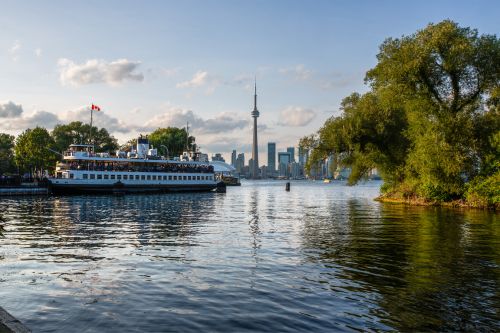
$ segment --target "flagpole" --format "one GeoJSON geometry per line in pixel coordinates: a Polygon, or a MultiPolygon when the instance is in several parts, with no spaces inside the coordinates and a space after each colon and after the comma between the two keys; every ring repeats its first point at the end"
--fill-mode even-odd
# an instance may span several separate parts
{"type": "Polygon", "coordinates": [[[89,133],[89,144],[92,145],[92,133],[93,117],[93,105],[91,108],[90,128],[89,133]]]}

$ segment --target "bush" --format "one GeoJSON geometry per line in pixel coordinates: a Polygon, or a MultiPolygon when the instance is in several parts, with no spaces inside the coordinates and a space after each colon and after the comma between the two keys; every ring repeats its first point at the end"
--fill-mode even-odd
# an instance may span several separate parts
{"type": "Polygon", "coordinates": [[[465,195],[467,200],[471,205],[481,207],[493,207],[497,209],[500,208],[500,171],[497,171],[496,173],[488,177],[479,177],[475,179],[469,184],[465,195]]]}

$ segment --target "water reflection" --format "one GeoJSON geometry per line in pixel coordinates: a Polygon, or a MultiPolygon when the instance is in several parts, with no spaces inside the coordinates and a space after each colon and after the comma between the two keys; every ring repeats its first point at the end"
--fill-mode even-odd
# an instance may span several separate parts
{"type": "Polygon", "coordinates": [[[499,276],[499,252],[498,223],[494,214],[477,211],[460,211],[447,209],[410,207],[391,205],[369,206],[356,200],[349,200],[345,210],[329,209],[329,217],[319,221],[311,219],[304,224],[304,250],[310,260],[332,267],[330,278],[322,283],[331,283],[332,292],[374,292],[374,302],[368,305],[372,316],[381,319],[381,323],[404,331],[467,330],[489,330],[493,326],[499,329],[499,297],[497,284],[499,276]],[[321,249],[320,255],[307,253],[321,249]]]}
{"type": "Polygon", "coordinates": [[[290,192],[284,192],[284,183],[246,183],[240,188],[230,188],[226,194],[205,193],[199,194],[52,197],[48,198],[9,198],[0,201],[0,304],[38,331],[194,331],[308,331],[369,330],[432,331],[454,330],[499,331],[500,227],[496,214],[485,212],[382,205],[371,200],[377,195],[379,184],[368,184],[354,188],[337,184],[293,183],[290,192]]]}

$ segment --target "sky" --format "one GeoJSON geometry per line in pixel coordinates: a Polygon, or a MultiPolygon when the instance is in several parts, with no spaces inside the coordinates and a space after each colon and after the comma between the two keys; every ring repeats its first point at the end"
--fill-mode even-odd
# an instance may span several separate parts
{"type": "Polygon", "coordinates": [[[329,117],[340,114],[339,107],[341,100],[353,92],[366,92],[368,88],[363,81],[366,71],[375,66],[379,46],[386,38],[412,34],[428,24],[450,19],[462,25],[477,29],[480,34],[500,34],[500,1],[301,1],[286,0],[261,1],[225,0],[175,1],[0,1],[0,132],[16,135],[26,129],[41,126],[50,130],[57,124],[75,121],[90,122],[90,104],[100,105],[102,111],[94,114],[95,125],[106,128],[122,143],[160,127],[174,126],[181,127],[189,121],[190,129],[202,151],[211,155],[220,151],[229,162],[231,151],[244,152],[247,160],[251,156],[253,93],[254,80],[257,80],[260,165],[267,163],[267,142],[276,142],[278,152],[297,145],[300,138],[318,130],[329,117]]]}

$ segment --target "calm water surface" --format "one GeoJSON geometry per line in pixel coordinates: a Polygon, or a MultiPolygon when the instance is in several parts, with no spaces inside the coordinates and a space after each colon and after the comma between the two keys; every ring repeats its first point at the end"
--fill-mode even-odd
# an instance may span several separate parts
{"type": "Polygon", "coordinates": [[[191,194],[104,196],[82,196],[35,198],[0,198],[0,305],[20,319],[35,332],[102,332],[217,331],[236,332],[251,331],[274,332],[278,331],[439,330],[500,331],[500,223],[497,214],[480,211],[409,207],[376,203],[372,199],[378,195],[380,182],[350,188],[340,183],[330,183],[292,182],[291,192],[284,192],[284,182],[246,182],[239,188],[229,188],[226,194],[204,193],[191,194]]]}

